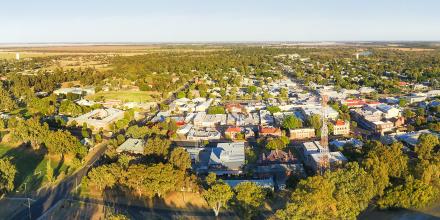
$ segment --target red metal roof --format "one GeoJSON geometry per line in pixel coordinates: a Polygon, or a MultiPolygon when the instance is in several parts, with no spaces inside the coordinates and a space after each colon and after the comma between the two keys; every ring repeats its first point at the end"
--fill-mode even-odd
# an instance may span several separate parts
{"type": "Polygon", "coordinates": [[[344,124],[346,123],[342,120],[337,120],[335,124],[338,126],[346,125],[344,124]]]}
{"type": "Polygon", "coordinates": [[[227,128],[225,132],[241,132],[241,128],[239,127],[231,127],[227,128]]]}
{"type": "Polygon", "coordinates": [[[276,133],[280,132],[280,129],[279,128],[271,127],[263,127],[260,129],[260,133],[276,133]]]}

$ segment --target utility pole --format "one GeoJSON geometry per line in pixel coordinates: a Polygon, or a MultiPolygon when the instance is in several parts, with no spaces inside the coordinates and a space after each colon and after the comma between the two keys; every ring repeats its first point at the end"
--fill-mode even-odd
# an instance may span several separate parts
{"type": "Polygon", "coordinates": [[[28,210],[29,220],[31,220],[31,216],[30,203],[30,198],[27,198],[28,204],[28,210]]]}

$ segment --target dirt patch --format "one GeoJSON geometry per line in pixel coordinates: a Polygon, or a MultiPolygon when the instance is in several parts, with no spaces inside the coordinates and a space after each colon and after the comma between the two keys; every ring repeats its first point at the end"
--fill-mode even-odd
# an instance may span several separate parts
{"type": "Polygon", "coordinates": [[[389,50],[393,50],[402,51],[409,52],[407,51],[413,52],[417,52],[432,51],[435,49],[431,48],[413,48],[397,47],[387,47],[385,48],[378,48],[376,49],[389,50]]]}
{"type": "Polygon", "coordinates": [[[74,202],[65,200],[60,203],[52,210],[47,214],[46,219],[50,220],[55,219],[61,219],[65,220],[76,219],[83,219],[98,220],[105,219],[105,213],[106,211],[105,206],[98,204],[91,204],[80,202],[74,202]]]}

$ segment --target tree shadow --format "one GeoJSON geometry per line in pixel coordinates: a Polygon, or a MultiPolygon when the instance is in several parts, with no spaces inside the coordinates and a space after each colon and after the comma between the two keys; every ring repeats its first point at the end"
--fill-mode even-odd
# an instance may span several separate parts
{"type": "Polygon", "coordinates": [[[131,190],[126,188],[117,187],[110,189],[105,189],[103,193],[103,199],[101,202],[116,212],[126,214],[133,219],[237,219],[237,216],[231,212],[231,210],[226,211],[223,209],[220,213],[219,218],[215,218],[214,214],[211,209],[204,207],[198,206],[191,202],[192,198],[185,198],[185,195],[180,192],[173,192],[174,196],[174,199],[154,197],[140,196],[131,190]],[[175,201],[179,200],[178,205],[175,201]]]}
{"type": "Polygon", "coordinates": [[[64,156],[63,154],[57,166],[54,170],[54,176],[57,177],[61,174],[61,169],[64,163],[64,156]]]}
{"type": "Polygon", "coordinates": [[[383,210],[375,209],[363,212],[358,217],[359,220],[375,219],[378,220],[409,220],[413,219],[424,220],[429,220],[440,219],[440,216],[436,216],[429,213],[418,210],[414,210],[402,208],[398,208],[400,209],[395,209],[383,210]]]}
{"type": "Polygon", "coordinates": [[[19,191],[25,191],[23,190],[29,191],[40,187],[43,180],[42,175],[36,175],[35,172],[38,166],[44,158],[45,153],[43,149],[34,150],[25,144],[23,144],[18,147],[11,148],[9,151],[7,151],[3,157],[10,157],[12,163],[16,166],[17,172],[14,182],[15,189],[22,189],[19,191]],[[25,180],[30,179],[30,182],[25,180]]]}

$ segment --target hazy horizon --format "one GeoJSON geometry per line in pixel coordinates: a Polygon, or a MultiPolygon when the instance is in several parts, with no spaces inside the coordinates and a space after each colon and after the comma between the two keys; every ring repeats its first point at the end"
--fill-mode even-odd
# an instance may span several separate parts
{"type": "Polygon", "coordinates": [[[254,2],[249,0],[209,2],[198,0],[181,1],[167,0],[161,2],[133,0],[124,1],[110,0],[63,2],[52,0],[5,2],[0,10],[0,43],[138,43],[186,43],[209,42],[345,42],[431,41],[440,41],[440,30],[438,26],[440,15],[436,10],[440,7],[440,3],[433,0],[409,1],[387,0],[383,1],[375,0],[363,2],[344,0],[327,1],[323,0],[301,1],[275,0],[254,2]]]}

